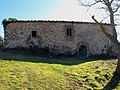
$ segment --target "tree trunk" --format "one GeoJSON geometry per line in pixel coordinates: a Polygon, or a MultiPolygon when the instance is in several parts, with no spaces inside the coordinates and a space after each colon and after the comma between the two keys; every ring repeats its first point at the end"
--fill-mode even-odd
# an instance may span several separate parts
{"type": "MultiPolygon", "coordinates": [[[[120,76],[120,53],[118,53],[117,58],[118,58],[117,65],[116,69],[115,74],[120,76]]],[[[120,50],[119,49],[119,51],[120,51],[120,50]]]]}
{"type": "MultiPolygon", "coordinates": [[[[111,30],[115,32],[113,32],[113,35],[112,35],[107,32],[105,27],[94,18],[94,16],[92,16],[92,19],[96,22],[97,26],[98,24],[101,30],[104,34],[111,42],[111,44],[112,42],[115,48],[115,52],[117,55],[118,60],[116,69],[115,74],[120,76],[120,45],[117,39],[117,34],[115,28],[115,25],[111,26],[114,28],[111,28],[115,30],[111,30]]],[[[112,15],[111,17],[113,17],[112,15]]],[[[112,20],[111,19],[111,21],[112,21],[112,20]]],[[[114,22],[114,21],[113,20],[113,22],[114,22]]]]}

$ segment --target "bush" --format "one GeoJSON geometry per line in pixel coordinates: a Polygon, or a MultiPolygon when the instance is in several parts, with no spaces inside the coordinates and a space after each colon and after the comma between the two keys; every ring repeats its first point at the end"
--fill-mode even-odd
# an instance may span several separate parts
{"type": "Polygon", "coordinates": [[[4,47],[3,46],[4,41],[2,37],[0,35],[0,48],[4,47]]]}

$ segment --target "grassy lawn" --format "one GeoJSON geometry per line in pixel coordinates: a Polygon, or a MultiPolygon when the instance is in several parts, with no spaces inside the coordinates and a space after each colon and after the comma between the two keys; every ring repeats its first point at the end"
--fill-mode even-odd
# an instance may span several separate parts
{"type": "Polygon", "coordinates": [[[101,89],[107,90],[111,90],[113,89],[120,90],[119,77],[113,75],[114,72],[116,67],[117,60],[111,59],[113,60],[103,60],[89,59],[69,58],[62,58],[60,59],[40,57],[36,56],[26,55],[23,53],[16,53],[12,51],[0,51],[0,90],[103,90],[101,89]]]}

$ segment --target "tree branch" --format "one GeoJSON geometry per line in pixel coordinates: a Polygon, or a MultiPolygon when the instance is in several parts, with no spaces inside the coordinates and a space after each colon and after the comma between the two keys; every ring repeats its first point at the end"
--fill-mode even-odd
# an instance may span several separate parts
{"type": "Polygon", "coordinates": [[[106,4],[104,5],[108,5],[108,1],[107,0],[103,0],[103,2],[106,4]]]}
{"type": "Polygon", "coordinates": [[[84,3],[80,0],[79,1],[82,5],[83,6],[87,7],[91,7],[96,4],[100,2],[102,1],[100,0],[95,0],[95,2],[94,2],[90,4],[91,3],[86,4],[84,3]]]}
{"type": "Polygon", "coordinates": [[[110,35],[107,31],[106,33],[105,27],[94,18],[94,16],[92,16],[92,18],[96,23],[96,24],[100,26],[101,31],[104,33],[107,38],[111,39],[112,35],[110,35]]]}
{"type": "Polygon", "coordinates": [[[102,22],[110,16],[111,15],[107,15],[107,16],[103,18],[100,22],[102,22]]]}
{"type": "Polygon", "coordinates": [[[110,3],[112,4],[114,0],[111,0],[110,3]]]}
{"type": "Polygon", "coordinates": [[[115,44],[115,46],[119,46],[119,42],[118,41],[114,36],[114,35],[109,34],[106,30],[106,28],[101,24],[103,23],[98,22],[94,17],[93,15],[92,18],[95,22],[96,22],[97,26],[98,24],[101,30],[104,34],[111,42],[115,44]]]}
{"type": "Polygon", "coordinates": [[[113,13],[117,12],[120,7],[120,5],[118,6],[117,7],[113,12],[113,13]]]}

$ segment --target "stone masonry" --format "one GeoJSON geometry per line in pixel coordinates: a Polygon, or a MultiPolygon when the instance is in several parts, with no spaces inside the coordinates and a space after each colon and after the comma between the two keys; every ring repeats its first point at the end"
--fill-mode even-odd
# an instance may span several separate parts
{"type": "MultiPolygon", "coordinates": [[[[111,46],[111,44],[110,42],[106,37],[100,30],[98,26],[94,23],[83,22],[61,21],[5,21],[4,24],[4,44],[4,48],[26,48],[28,49],[35,46],[39,48],[49,48],[49,52],[53,52],[57,54],[60,53],[64,54],[70,52],[68,53],[80,55],[81,55],[81,57],[83,52],[85,56],[104,54],[109,53],[109,50],[111,46]]],[[[110,26],[110,24],[104,24],[104,28],[105,26],[107,30],[107,32],[111,33],[110,26]]]]}

